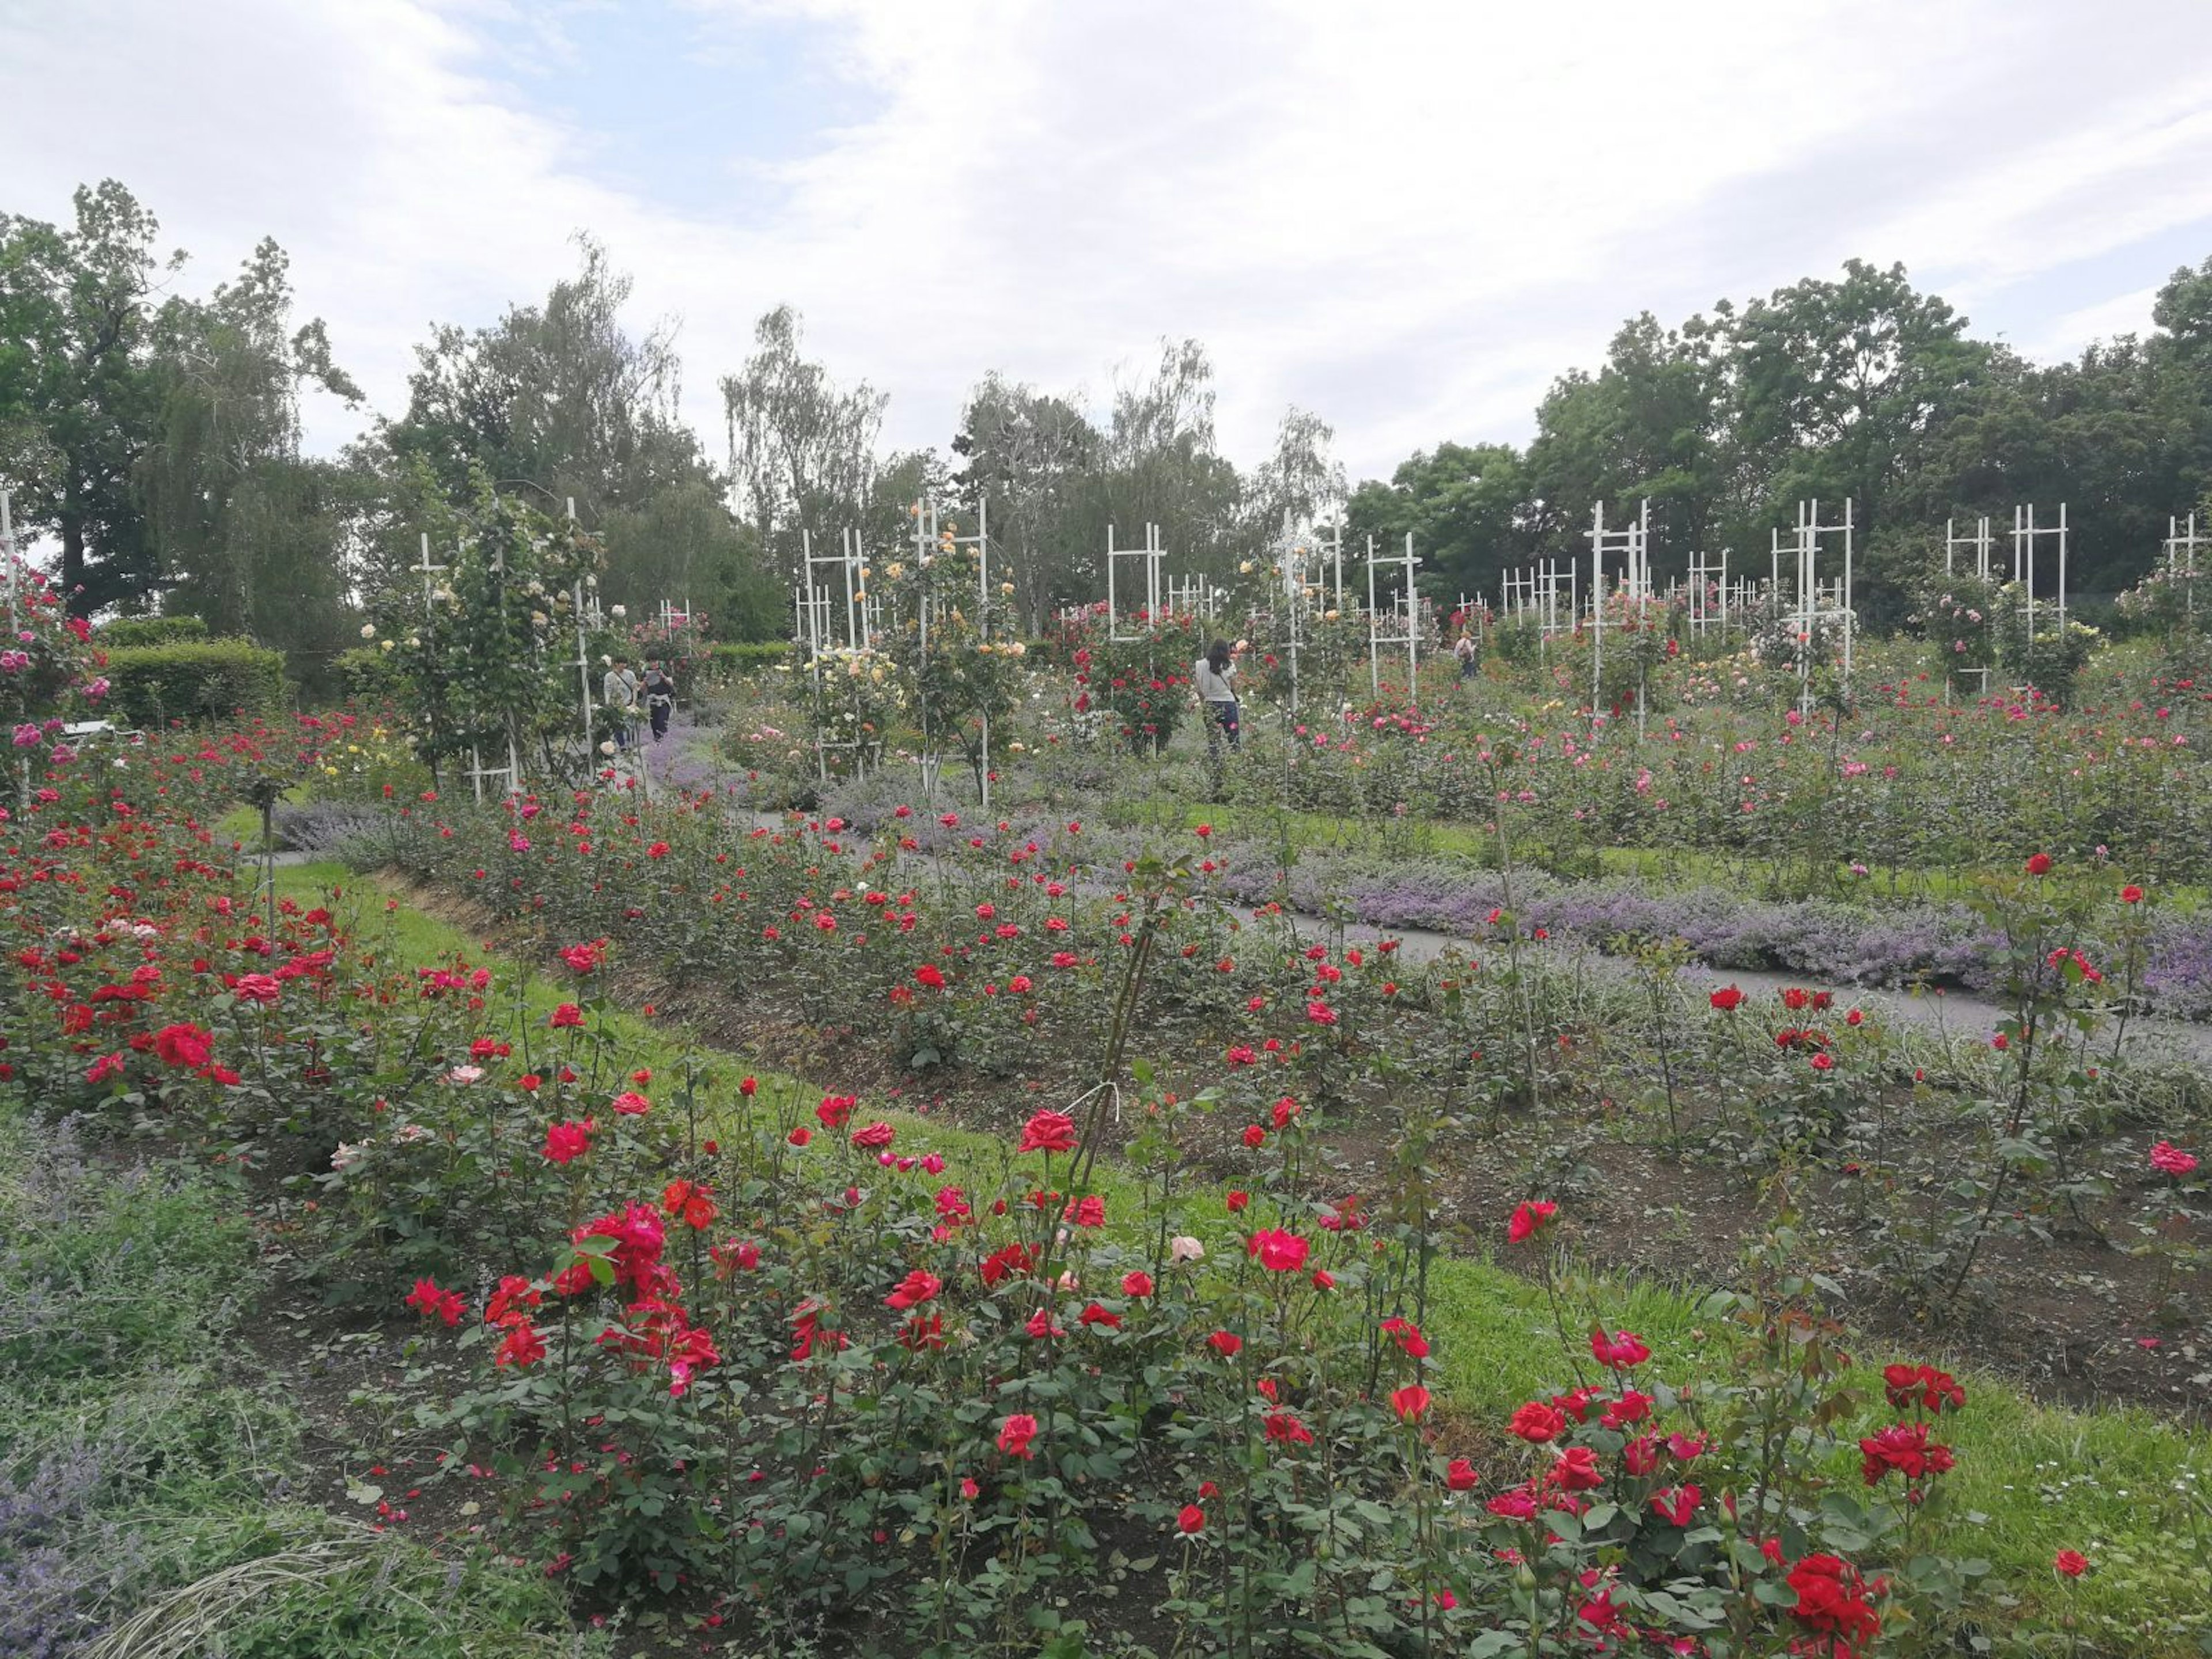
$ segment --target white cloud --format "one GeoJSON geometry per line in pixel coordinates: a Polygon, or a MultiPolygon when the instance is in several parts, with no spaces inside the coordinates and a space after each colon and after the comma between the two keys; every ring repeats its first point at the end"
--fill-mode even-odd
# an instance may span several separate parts
{"type": "MultiPolygon", "coordinates": [[[[617,12],[690,64],[772,31],[787,74],[841,82],[866,114],[757,155],[729,138],[727,201],[655,200],[596,174],[597,136],[621,129],[653,88],[609,84],[582,40],[607,9],[416,0],[229,0],[185,9],[137,0],[54,3],[0,21],[0,96],[12,113],[9,209],[57,216],[79,179],[122,177],[213,276],[266,233],[292,251],[303,308],[328,318],[339,356],[385,410],[400,406],[411,347],[434,320],[482,324],[572,269],[571,231],[590,228],[637,276],[637,319],[681,314],[690,412],[712,443],[720,426],[714,380],[741,362],[757,313],[789,299],[838,373],[889,390],[892,442],[944,443],[968,386],[990,368],[1053,386],[1106,385],[1114,363],[1147,361],[1160,334],[1206,339],[1218,365],[1224,441],[1254,460],[1290,401],[1332,419],[1356,476],[1443,438],[1521,437],[1552,375],[1595,361],[1621,317],[1650,307],[1664,319],[1864,257],[1898,260],[1970,308],[2018,283],[2049,286],[2048,325],[2014,332],[2070,345],[2102,307],[2140,319],[2142,268],[2118,294],[2067,284],[2069,267],[2212,217],[2212,10],[2177,2],[2083,12],[2061,0],[1657,6],[1593,1],[1540,8],[1369,3],[900,4],[855,0],[706,0],[617,12]]],[[[763,92],[761,64],[732,50],[726,131],[763,92]]],[[[318,408],[313,435],[328,446],[349,426],[318,408]]]]}

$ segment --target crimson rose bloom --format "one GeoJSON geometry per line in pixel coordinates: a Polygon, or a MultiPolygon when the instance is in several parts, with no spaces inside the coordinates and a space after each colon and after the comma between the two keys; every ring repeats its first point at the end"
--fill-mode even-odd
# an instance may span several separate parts
{"type": "Polygon", "coordinates": [[[1723,1012],[1732,1012],[1740,1006],[1745,1000],[1744,993],[1733,984],[1711,994],[1709,1000],[1714,1009],[1723,1012]]]}
{"type": "Polygon", "coordinates": [[[2150,1150],[2149,1161],[2154,1168],[2166,1174],[2179,1178],[2193,1173],[2198,1168],[2198,1160],[2195,1156],[2177,1148],[2169,1141],[2160,1140],[2150,1150]]]}
{"type": "Polygon", "coordinates": [[[1614,1370],[1633,1368],[1650,1359],[1650,1351],[1639,1336],[1625,1330],[1616,1332],[1609,1340],[1601,1329],[1593,1332],[1590,1341],[1593,1355],[1599,1364],[1614,1370]]]}
{"type": "Polygon", "coordinates": [[[1295,1272],[1303,1267],[1310,1249],[1307,1241],[1284,1230],[1263,1230],[1255,1233],[1248,1243],[1248,1254],[1259,1260],[1264,1268],[1275,1272],[1295,1272]]]}
{"type": "Polygon", "coordinates": [[[1869,1486],[1874,1486],[1893,1469],[1901,1474],[1908,1482],[1919,1480],[1928,1475],[1948,1471],[1954,1464],[1949,1448],[1929,1443],[1929,1425],[1923,1424],[1896,1425],[1860,1441],[1863,1455],[1863,1478],[1869,1486]]]}
{"type": "Polygon", "coordinates": [[[557,1006],[550,1017],[550,1023],[553,1029],[580,1028],[584,1022],[581,1010],[576,1004],[562,1003],[557,1006]]]}
{"type": "Polygon", "coordinates": [[[1311,1431],[1294,1414],[1282,1410],[1267,1413],[1264,1420],[1264,1431],[1266,1439],[1279,1443],[1310,1444],[1315,1442],[1311,1431]]]}
{"type": "Polygon", "coordinates": [[[935,1297],[942,1288],[942,1280],[924,1270],[918,1269],[909,1273],[885,1301],[885,1305],[896,1310],[905,1310],[927,1302],[935,1297]]]}
{"type": "Polygon", "coordinates": [[[190,1024],[172,1024],[155,1033],[155,1048],[161,1061],[171,1066],[194,1070],[204,1068],[210,1063],[212,1034],[190,1024]]]}
{"type": "Polygon", "coordinates": [[[1150,1275],[1141,1271],[1133,1271],[1124,1275],[1121,1283],[1121,1288],[1125,1295],[1135,1298],[1147,1297],[1154,1294],[1154,1284],[1150,1275]]]}
{"type": "Polygon", "coordinates": [[[1814,1629],[1844,1643],[1861,1644],[1879,1634],[1881,1622],[1864,1596],[1864,1583],[1856,1570],[1836,1556],[1816,1553],[1803,1559],[1790,1568],[1786,1581],[1799,1599],[1790,1610],[1792,1616],[1814,1629]]]}
{"type": "Polygon", "coordinates": [[[1014,1413],[1007,1416],[1003,1422],[996,1440],[999,1449],[1008,1455],[1026,1460],[1032,1459],[1031,1443],[1037,1431],[1038,1425],[1034,1416],[1027,1413],[1014,1413]]]}
{"type": "Polygon", "coordinates": [[[854,1131],[850,1137],[850,1144],[858,1150],[879,1150],[890,1145],[896,1134],[893,1127],[887,1122],[879,1121],[854,1131]]]}
{"type": "Polygon", "coordinates": [[[1571,1447],[1555,1461],[1552,1473],[1556,1482],[1567,1491],[1589,1491],[1602,1484],[1604,1476],[1596,1462],[1596,1455],[1589,1447],[1571,1447]]]}
{"type": "Polygon", "coordinates": [[[1479,1483],[1479,1475],[1468,1459],[1462,1457],[1451,1460],[1446,1471],[1445,1482],[1449,1489],[1455,1492],[1465,1492],[1472,1489],[1479,1483]]]}
{"type": "Polygon", "coordinates": [[[1509,1223],[1509,1242],[1516,1243],[1526,1242],[1552,1222],[1556,1214],[1557,1205],[1552,1200],[1535,1200],[1523,1203],[1516,1207],[1509,1223]]]}
{"type": "Polygon", "coordinates": [[[585,1123],[570,1121],[552,1125],[548,1128],[543,1155],[550,1161],[564,1165],[590,1148],[590,1133],[585,1123]]]}
{"type": "Polygon", "coordinates": [[[2054,1559],[2054,1570],[2063,1576],[2071,1578],[2080,1577],[2087,1571],[2088,1565],[2087,1559],[2078,1552],[2069,1549],[2061,1549],[2054,1559]]]}
{"type": "Polygon", "coordinates": [[[2026,873],[2032,876],[2041,877],[2048,874],[2053,867],[2053,860],[2048,854],[2039,853],[2027,859],[2025,867],[2026,873]]]}
{"type": "Polygon", "coordinates": [[[1419,1385],[1410,1385],[1394,1391],[1391,1399],[1393,1407],[1401,1420],[1412,1422],[1424,1415],[1431,1405],[1430,1391],[1419,1385]]]}
{"type": "Polygon", "coordinates": [[[1893,1407],[1905,1409],[1917,1398],[1924,1408],[1937,1413],[1946,1408],[1962,1409],[1965,1404],[1964,1388],[1948,1374],[1928,1365],[1913,1366],[1899,1364],[1886,1367],[1883,1374],[1886,1395],[1893,1407]]]}
{"type": "Polygon", "coordinates": [[[1202,1531],[1206,1522],[1203,1509],[1194,1504],[1183,1506],[1177,1517],[1177,1530],[1185,1536],[1194,1535],[1202,1531]]]}
{"type": "Polygon", "coordinates": [[[530,1321],[524,1319],[512,1326],[495,1352],[495,1361],[499,1367],[512,1364],[527,1367],[546,1358],[547,1346],[530,1321]]]}
{"type": "Polygon", "coordinates": [[[1021,1152],[1042,1152],[1047,1153],[1073,1152],[1077,1145],[1075,1126],[1067,1115],[1048,1109],[1036,1113],[1024,1127],[1018,1150],[1021,1152]]]}
{"type": "Polygon", "coordinates": [[[1533,1443],[1543,1443],[1554,1438],[1565,1428],[1566,1416],[1557,1408],[1543,1402],[1530,1401],[1517,1408],[1509,1424],[1510,1432],[1533,1443]]]}

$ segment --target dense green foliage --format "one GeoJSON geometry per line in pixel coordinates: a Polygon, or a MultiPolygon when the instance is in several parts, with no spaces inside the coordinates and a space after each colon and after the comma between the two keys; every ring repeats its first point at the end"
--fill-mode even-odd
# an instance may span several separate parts
{"type": "Polygon", "coordinates": [[[101,648],[137,647],[204,641],[210,637],[206,620],[195,615],[183,614],[151,617],[124,617],[105,623],[98,630],[97,641],[101,648]]]}
{"type": "Polygon", "coordinates": [[[284,690],[283,659],[277,653],[242,639],[220,639],[115,647],[108,651],[106,669],[113,708],[130,725],[153,729],[177,720],[194,721],[269,711],[282,703],[284,690]]]}
{"type": "Polygon", "coordinates": [[[2174,273],[2156,301],[2154,333],[2094,344],[2076,362],[2038,366],[2002,343],[1973,339],[1966,319],[1939,298],[1914,290],[1903,270],[1850,262],[1839,281],[1808,279],[1739,307],[1727,301],[1670,330],[1646,313],[1623,325],[1596,374],[1573,369],[1556,381],[1537,411],[1537,434],[1528,446],[1443,443],[1355,491],[1348,514],[1354,535],[1414,533],[1439,593],[1496,596],[1499,572],[1541,555],[1578,551],[1597,504],[1617,523],[1650,498],[1655,568],[1662,578],[1685,571],[1691,551],[1733,549],[1737,569],[1765,569],[1771,526],[1791,523],[1798,500],[1852,498],[1861,536],[1862,620],[1876,626],[1901,621],[1912,582],[1930,562],[1940,568],[1944,521],[1990,514],[2002,544],[2016,503],[2070,507],[2073,590],[2112,595],[2132,585],[2152,564],[2171,515],[2197,507],[2212,483],[2212,262],[2174,273]]]}

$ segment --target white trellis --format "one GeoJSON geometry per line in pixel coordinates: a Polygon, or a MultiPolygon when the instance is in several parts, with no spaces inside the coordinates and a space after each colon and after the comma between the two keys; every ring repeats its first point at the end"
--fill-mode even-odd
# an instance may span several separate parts
{"type": "Polygon", "coordinates": [[[2185,616],[2193,626],[2195,580],[2197,575],[2197,551],[2200,547],[2212,550],[2212,533],[2200,538],[2195,512],[2190,513],[2185,522],[2169,515],[2169,534],[2164,544],[2167,579],[2182,586],[2185,616]]]}
{"type": "Polygon", "coordinates": [[[1729,629],[1731,614],[1741,617],[1751,601],[1750,583],[1740,575],[1732,583],[1728,573],[1729,550],[1723,548],[1716,559],[1698,550],[1691,554],[1686,592],[1687,624],[1695,635],[1715,632],[1725,635],[1729,629]]]}
{"type": "Polygon", "coordinates": [[[2035,635],[2037,553],[2042,541],[2055,538],[2057,559],[2057,611],[2061,635],[2066,629],[2068,605],[2068,555],[2069,537],[2067,503],[2059,504],[2057,524],[2038,526],[2034,503],[2015,504],[2014,517],[2013,542],[2013,575],[2022,586],[2026,634],[2031,653],[2035,635]]]}
{"type": "Polygon", "coordinates": [[[1579,561],[1570,558],[1564,565],[1549,556],[1521,570],[1506,572],[1501,586],[1501,622],[1532,623],[1537,632],[1540,663],[1547,660],[1548,642],[1558,635],[1574,630],[1579,613],[1579,561]]]}
{"type": "MultiPolygon", "coordinates": [[[[1649,498],[1640,502],[1638,515],[1622,528],[1608,531],[1606,526],[1604,502],[1594,505],[1592,529],[1586,534],[1590,545],[1591,580],[1588,589],[1589,614],[1592,632],[1591,717],[1594,725],[1600,716],[1607,555],[1618,556],[1618,592],[1631,607],[1638,607],[1650,596],[1648,553],[1649,498]]],[[[1642,714],[1642,694],[1639,687],[1639,720],[1642,714]]]]}
{"type": "Polygon", "coordinates": [[[1146,623],[1162,613],[1164,596],[1163,568],[1164,552],[1158,525],[1146,522],[1142,545],[1131,548],[1116,547],[1115,526],[1108,526],[1106,562],[1109,639],[1118,642],[1131,642],[1142,638],[1145,631],[1139,623],[1146,623]],[[1136,617],[1126,620],[1121,595],[1126,584],[1121,572],[1124,562],[1134,560],[1142,566],[1134,574],[1143,597],[1142,610],[1136,617]]]}
{"type": "Polygon", "coordinates": [[[1800,674],[1800,710],[1810,710],[1812,659],[1823,623],[1835,624],[1841,633],[1841,668],[1846,689],[1852,675],[1856,627],[1854,599],[1855,504],[1847,497],[1839,520],[1823,522],[1818,499],[1798,501],[1796,526],[1786,544],[1781,530],[1773,531],[1771,592],[1778,607],[1783,603],[1782,561],[1785,547],[1792,560],[1793,581],[1784,620],[1792,633],[1800,674]],[[1839,538],[1843,574],[1823,581],[1820,574],[1824,538],[1839,538]]]}
{"type": "Polygon", "coordinates": [[[1195,574],[1169,578],[1164,607],[1167,614],[1198,617],[1210,622],[1217,618],[1222,591],[1205,577],[1195,574]]]}
{"type": "Polygon", "coordinates": [[[1377,556],[1372,537],[1367,538],[1367,617],[1370,648],[1371,690],[1379,696],[1382,654],[1402,647],[1407,654],[1408,696],[1418,689],[1418,658],[1420,626],[1420,603],[1413,573],[1421,562],[1415,554],[1412,532],[1406,532],[1401,553],[1377,556]],[[1380,568],[1393,568],[1400,572],[1387,613],[1382,607],[1377,594],[1377,572],[1380,568]]]}
{"type": "MultiPolygon", "coordinates": [[[[520,773],[519,760],[510,728],[507,743],[508,758],[504,767],[485,767],[478,742],[471,738],[470,764],[464,775],[471,780],[477,804],[483,804],[486,780],[496,777],[505,780],[502,793],[519,793],[520,773]]],[[[420,532],[420,557],[413,569],[422,576],[425,629],[430,628],[437,599],[436,578],[451,574],[453,566],[439,564],[434,557],[428,532],[420,532]]],[[[495,568],[504,574],[503,550],[495,549],[495,568]]],[[[505,602],[503,584],[501,602],[505,602]]]]}
{"type": "MultiPolygon", "coordinates": [[[[974,548],[977,562],[977,627],[981,644],[991,643],[990,551],[987,501],[979,499],[975,533],[959,536],[956,524],[945,521],[935,500],[917,500],[909,509],[914,528],[915,556],[919,568],[926,570],[939,551],[974,548]]],[[[923,708],[922,750],[919,759],[926,799],[933,803],[937,798],[942,768],[942,755],[933,748],[926,704],[923,708]]],[[[991,729],[988,709],[981,714],[978,783],[980,805],[988,811],[991,803],[991,729]]],[[[917,617],[919,658],[926,660],[933,605],[930,583],[922,581],[917,617]]],[[[1158,526],[1147,525],[1148,585],[1153,611],[1157,611],[1160,578],[1158,526]]],[[[1112,550],[1113,530],[1109,526],[1109,613],[1111,607],[1112,550]]],[[[860,625],[868,627],[863,605],[860,625]]],[[[857,560],[858,538],[851,544],[857,560]]]]}
{"type": "Polygon", "coordinates": [[[1956,520],[1947,520],[1945,573],[1947,577],[1956,574],[1960,555],[1970,554],[1973,574],[1984,583],[1990,580],[1994,539],[1990,516],[1982,514],[1976,521],[1974,529],[1963,534],[1958,531],[1956,520]]]}
{"type": "Polygon", "coordinates": [[[837,553],[815,553],[810,531],[802,528],[802,578],[794,586],[795,635],[804,652],[815,713],[814,743],[819,782],[829,782],[829,757],[833,750],[850,750],[857,775],[865,775],[867,748],[857,729],[848,738],[831,739],[825,736],[823,713],[826,699],[823,682],[826,658],[839,651],[853,653],[854,661],[871,647],[865,572],[858,535],[846,531],[837,553]],[[836,599],[842,587],[842,625],[836,599]]]}

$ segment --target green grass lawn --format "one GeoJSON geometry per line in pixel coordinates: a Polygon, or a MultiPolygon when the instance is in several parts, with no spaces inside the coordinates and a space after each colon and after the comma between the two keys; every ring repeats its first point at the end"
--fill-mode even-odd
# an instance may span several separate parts
{"type": "MultiPolygon", "coordinates": [[[[2180,1656],[2212,1639],[2212,1585],[2201,1565],[2212,1558],[2212,1434],[2136,1410],[2077,1411],[2037,1404],[1999,1379],[1963,1369],[1971,1408],[1944,1425],[1960,1462],[1948,1484],[1952,1513],[1969,1516],[1957,1553],[1985,1557],[2013,1594],[2040,1620],[2072,1610],[2104,1650],[2180,1656]],[[2075,1583],[2057,1580],[2050,1564],[2060,1548],[2082,1550],[2096,1570],[2075,1583]]],[[[1540,1287],[1485,1260],[1454,1258],[1433,1269],[1430,1325],[1440,1394],[1458,1410],[1494,1422],[1522,1401],[1571,1381],[1540,1287]]],[[[385,889],[335,864],[280,870],[281,890],[306,902],[343,889],[364,943],[388,928],[389,946],[417,964],[459,952],[478,963],[502,960],[464,933],[403,902],[389,909],[385,889]]],[[[1698,1355],[1711,1325],[1694,1296],[1655,1285],[1607,1281],[1595,1287],[1607,1324],[1638,1330],[1663,1363],[1698,1355]]],[[[677,1024],[616,1010],[608,1016],[631,1064],[679,1073],[687,1060],[757,1074],[764,1091],[787,1090],[809,1104],[823,1091],[819,1081],[777,1075],[708,1047],[677,1024]]],[[[1003,1138],[887,1109],[903,1148],[939,1152],[968,1167],[1003,1167],[1012,1151],[1003,1138]]],[[[503,971],[526,976],[520,1018],[539,1021],[567,994],[561,981],[507,957],[503,971]]],[[[1112,1215],[1135,1217],[1143,1204],[1130,1171],[1106,1166],[1096,1183],[1112,1215]]],[[[1222,1188],[1203,1182],[1182,1186],[1176,1201],[1189,1212],[1219,1216],[1222,1188]]],[[[1870,1379],[1891,1359],[1941,1359],[1862,1341],[1854,1352],[1870,1379]]],[[[1856,1485],[1855,1458],[1839,1466],[1838,1479],[1856,1485]]]]}

